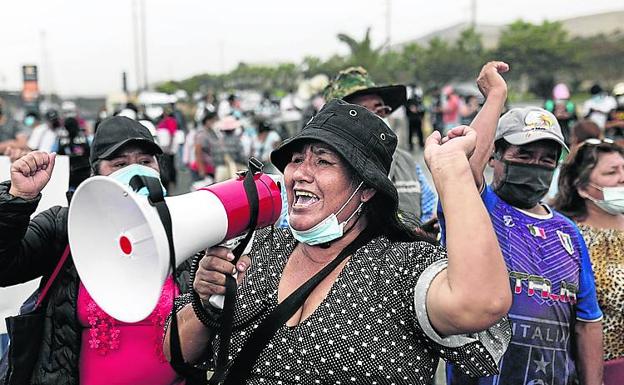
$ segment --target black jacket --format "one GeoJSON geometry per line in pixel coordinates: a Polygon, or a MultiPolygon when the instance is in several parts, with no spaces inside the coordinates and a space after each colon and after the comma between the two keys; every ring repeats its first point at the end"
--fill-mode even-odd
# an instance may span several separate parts
{"type": "MultiPolygon", "coordinates": [[[[42,282],[46,281],[54,269],[68,243],[67,230],[67,222],[68,208],[56,206],[42,212],[30,221],[30,215],[35,211],[40,197],[29,201],[13,197],[9,194],[10,182],[2,182],[0,186],[0,288],[26,282],[39,277],[43,277],[42,282]]],[[[77,318],[77,301],[79,280],[73,261],[69,258],[50,289],[45,306],[46,317],[44,325],[43,340],[31,382],[34,385],[51,385],[55,384],[72,385],[79,385],[79,361],[81,341],[81,327],[77,318]]],[[[176,279],[182,293],[188,291],[189,264],[186,263],[179,267],[176,279]]]]}

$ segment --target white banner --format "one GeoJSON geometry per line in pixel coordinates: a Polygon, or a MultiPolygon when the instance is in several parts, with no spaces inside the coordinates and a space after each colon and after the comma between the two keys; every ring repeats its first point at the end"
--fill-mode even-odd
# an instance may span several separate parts
{"type": "MultiPolygon", "coordinates": [[[[44,210],[56,205],[67,206],[66,194],[69,184],[69,158],[66,156],[57,156],[52,176],[49,182],[42,192],[42,198],[33,216],[44,210]]],[[[18,314],[20,306],[37,287],[40,279],[37,279],[26,283],[5,288],[0,288],[0,334],[6,333],[6,325],[4,321],[6,317],[18,314]]],[[[8,157],[4,156],[0,156],[0,181],[4,181],[10,179],[10,167],[11,163],[8,157]]]]}

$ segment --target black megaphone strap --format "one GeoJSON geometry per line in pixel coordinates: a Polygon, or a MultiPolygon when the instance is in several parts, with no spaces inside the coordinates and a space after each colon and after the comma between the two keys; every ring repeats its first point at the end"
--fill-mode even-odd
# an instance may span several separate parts
{"type": "Polygon", "coordinates": [[[351,255],[373,238],[373,233],[371,229],[366,229],[341,251],[337,257],[328,264],[324,268],[303,284],[285,299],[266,317],[245,342],[242,348],[229,369],[223,385],[233,385],[244,384],[259,356],[279,329],[283,326],[302,305],[316,287],[346,258],[351,255]]]}
{"type": "MultiPolygon", "coordinates": [[[[167,235],[169,252],[169,262],[173,277],[176,278],[176,262],[172,231],[172,226],[171,215],[164,199],[164,195],[161,183],[158,178],[140,175],[136,175],[131,178],[129,183],[133,190],[137,191],[144,187],[148,188],[148,200],[151,206],[155,207],[167,235]]],[[[197,368],[185,362],[182,354],[179,335],[177,315],[175,310],[175,296],[174,294],[171,315],[170,346],[171,359],[170,363],[173,369],[184,377],[187,385],[203,385],[207,383],[207,372],[197,368]]]]}

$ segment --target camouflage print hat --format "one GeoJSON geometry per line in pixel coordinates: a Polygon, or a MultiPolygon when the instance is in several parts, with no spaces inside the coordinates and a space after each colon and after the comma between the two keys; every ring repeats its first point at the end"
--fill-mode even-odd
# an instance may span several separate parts
{"type": "Polygon", "coordinates": [[[324,91],[325,100],[340,99],[350,102],[359,96],[370,94],[378,95],[393,111],[402,105],[406,103],[406,88],[402,85],[376,86],[370,77],[367,71],[362,67],[350,67],[340,71],[336,78],[331,81],[324,91]]]}

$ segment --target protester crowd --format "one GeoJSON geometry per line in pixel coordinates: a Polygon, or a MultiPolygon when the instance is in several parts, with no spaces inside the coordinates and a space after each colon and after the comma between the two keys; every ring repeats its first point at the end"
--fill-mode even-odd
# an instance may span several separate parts
{"type": "MultiPolygon", "coordinates": [[[[439,358],[445,359],[447,384],[624,384],[624,82],[607,92],[597,83],[590,88],[591,98],[577,106],[566,83],[557,84],[543,104],[509,108],[504,73],[513,69],[513,63],[485,63],[475,82],[479,93],[465,93],[450,84],[424,93],[417,85],[377,85],[363,67],[346,68],[303,103],[293,89],[279,100],[267,93],[250,109],[236,92],[205,95],[190,109],[177,103],[164,106],[159,119],[148,118],[143,107],[131,102],[100,114],[94,123],[84,121],[77,109],[26,111],[18,122],[0,99],[0,152],[11,157],[11,179],[0,183],[0,286],[10,286],[40,277],[52,283],[41,305],[44,316],[37,350],[32,352],[28,384],[204,384],[208,373],[216,373],[212,383],[238,384],[323,383],[432,384],[439,358]],[[68,205],[73,191],[91,175],[105,175],[124,183],[128,174],[159,177],[164,193],[178,187],[181,173],[191,174],[190,190],[235,178],[252,156],[263,163],[263,171],[281,177],[282,213],[274,226],[256,231],[247,254],[238,259],[222,244],[191,258],[166,280],[157,309],[139,323],[123,323],[106,314],[91,297],[72,262],[67,239],[67,207],[53,207],[30,219],[50,178],[57,154],[70,156],[68,205]],[[231,339],[219,333],[225,310],[214,305],[210,297],[226,293],[226,281],[236,271],[238,288],[231,339]],[[417,161],[422,153],[428,171],[417,161]],[[484,177],[489,165],[493,177],[484,177]]],[[[5,335],[0,341],[2,383],[10,384],[19,364],[7,358],[13,347],[5,335]]]]}

